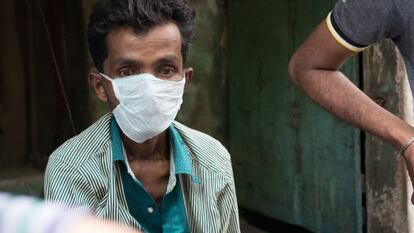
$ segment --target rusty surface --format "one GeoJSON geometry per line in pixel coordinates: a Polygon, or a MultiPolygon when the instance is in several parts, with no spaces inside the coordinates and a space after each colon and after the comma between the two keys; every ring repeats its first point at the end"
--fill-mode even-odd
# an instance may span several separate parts
{"type": "MultiPolygon", "coordinates": [[[[367,134],[365,145],[366,151],[365,165],[366,169],[366,187],[367,193],[366,197],[367,209],[367,229],[369,233],[398,232],[408,232],[406,182],[405,168],[403,163],[394,159],[395,151],[393,147],[379,138],[367,134]]],[[[376,44],[370,47],[363,55],[363,59],[364,91],[380,105],[393,113],[399,115],[403,112],[400,96],[402,96],[402,81],[405,77],[405,68],[401,66],[402,62],[401,57],[392,42],[387,41],[380,44],[376,44]]]]}
{"type": "Polygon", "coordinates": [[[225,28],[226,24],[225,9],[225,0],[208,0],[204,1],[196,0],[189,1],[196,10],[195,29],[195,39],[191,49],[189,59],[186,65],[194,68],[194,72],[193,79],[185,92],[184,102],[177,119],[194,128],[207,133],[220,140],[224,145],[229,146],[228,141],[228,97],[225,55],[227,41],[225,28]]]}

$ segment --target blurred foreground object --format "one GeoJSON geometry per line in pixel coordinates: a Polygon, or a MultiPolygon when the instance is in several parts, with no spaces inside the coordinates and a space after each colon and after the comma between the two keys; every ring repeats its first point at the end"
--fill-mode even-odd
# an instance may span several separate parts
{"type": "Polygon", "coordinates": [[[139,232],[131,230],[125,226],[121,226],[107,221],[103,221],[91,216],[88,212],[80,209],[68,209],[56,204],[46,203],[34,198],[22,196],[15,197],[4,193],[0,193],[0,232],[3,233],[61,233],[84,233],[97,232],[104,233],[108,232],[115,233],[119,232],[130,233],[139,232]]]}

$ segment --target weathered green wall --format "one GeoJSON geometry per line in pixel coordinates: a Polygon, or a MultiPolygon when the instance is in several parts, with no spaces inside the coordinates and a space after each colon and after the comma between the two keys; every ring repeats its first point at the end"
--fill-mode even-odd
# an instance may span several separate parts
{"type": "MultiPolygon", "coordinates": [[[[324,111],[296,89],[289,81],[287,72],[288,60],[297,47],[326,16],[335,4],[334,0],[315,1],[301,0],[264,0],[260,1],[242,0],[228,0],[228,65],[230,112],[230,140],[239,204],[243,207],[273,218],[302,226],[315,232],[356,233],[362,232],[362,210],[360,174],[360,132],[335,119],[332,115],[324,111]]],[[[346,73],[355,83],[359,80],[357,60],[352,60],[345,68],[346,73]]]]}
{"type": "MultiPolygon", "coordinates": [[[[227,113],[227,85],[225,71],[224,50],[226,37],[225,30],[225,18],[224,13],[225,0],[208,0],[204,1],[192,0],[190,2],[196,10],[197,15],[195,23],[196,33],[195,39],[190,52],[189,60],[187,65],[194,68],[194,72],[193,79],[185,92],[184,101],[177,119],[189,126],[207,133],[217,138],[225,144],[228,142],[227,113]]],[[[93,93],[89,91],[89,104],[88,108],[91,114],[91,122],[107,111],[106,106],[99,102],[93,93]]],[[[88,17],[95,0],[83,0],[85,24],[87,24],[88,17]]],[[[89,67],[93,67],[91,60],[89,58],[88,63],[89,67]]]]}
{"type": "Polygon", "coordinates": [[[207,133],[217,138],[228,146],[228,112],[226,68],[226,64],[224,58],[226,38],[225,27],[226,25],[224,11],[225,0],[207,0],[203,1],[193,0],[191,2],[194,6],[197,13],[195,24],[196,30],[196,35],[188,63],[189,66],[193,67],[195,72],[193,80],[186,92],[182,109],[177,119],[182,121],[192,127],[207,133]]]}

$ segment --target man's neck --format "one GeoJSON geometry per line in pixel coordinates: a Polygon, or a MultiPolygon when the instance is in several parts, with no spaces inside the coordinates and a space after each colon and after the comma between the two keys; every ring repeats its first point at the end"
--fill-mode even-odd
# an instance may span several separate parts
{"type": "Polygon", "coordinates": [[[163,197],[166,191],[169,177],[170,175],[170,148],[169,135],[167,131],[164,132],[151,139],[148,140],[143,143],[137,143],[128,138],[122,132],[122,138],[126,152],[129,165],[136,178],[140,181],[144,188],[156,202],[160,206],[163,197]]]}
{"type": "Polygon", "coordinates": [[[169,160],[170,154],[170,145],[168,132],[166,130],[160,134],[142,143],[137,143],[130,139],[125,135],[121,133],[123,143],[127,154],[128,160],[137,161],[150,161],[165,160],[169,160]]]}

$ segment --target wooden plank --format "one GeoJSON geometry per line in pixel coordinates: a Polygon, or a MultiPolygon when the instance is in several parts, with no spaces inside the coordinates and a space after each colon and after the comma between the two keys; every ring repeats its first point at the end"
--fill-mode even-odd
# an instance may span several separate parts
{"type": "MultiPolygon", "coordinates": [[[[18,40],[20,43],[22,58],[21,65],[26,87],[25,93],[28,105],[27,112],[28,144],[27,142],[28,151],[26,156],[26,162],[39,167],[45,166],[47,159],[50,154],[60,143],[65,136],[65,129],[59,128],[58,119],[64,119],[67,115],[62,96],[59,87],[51,50],[47,36],[45,25],[43,24],[41,11],[36,1],[14,1],[18,24],[18,40]]],[[[62,23],[61,14],[56,15],[56,9],[60,9],[61,5],[60,1],[46,0],[39,1],[46,20],[46,25],[50,33],[52,42],[58,65],[62,71],[63,58],[62,37],[63,35],[61,29],[62,23]],[[59,18],[53,18],[54,15],[59,18]]]]}
{"type": "MultiPolygon", "coordinates": [[[[87,81],[89,67],[93,67],[92,63],[87,63],[88,51],[86,33],[86,24],[89,19],[84,19],[83,10],[83,0],[63,0],[60,7],[63,14],[63,30],[64,34],[63,41],[63,56],[64,65],[61,70],[65,80],[66,88],[75,126],[78,134],[93,123],[95,120],[92,116],[95,112],[87,105],[89,96],[96,98],[93,92],[89,92],[88,79],[87,81]]],[[[61,134],[60,141],[65,140],[73,135],[68,119],[68,114],[65,107],[64,102],[61,102],[63,117],[59,118],[57,122],[60,129],[61,134]]],[[[60,17],[55,13],[54,18],[60,17]]],[[[62,26],[55,23],[55,27],[62,26]]],[[[59,36],[57,29],[55,35],[59,36]]],[[[108,106],[104,106],[106,111],[108,106]]]]}
{"type": "Polygon", "coordinates": [[[23,59],[20,52],[19,37],[18,32],[16,29],[18,25],[16,21],[18,17],[15,13],[16,9],[13,0],[4,0],[0,2],[0,169],[9,168],[25,161],[25,157],[27,152],[28,137],[27,126],[27,106],[25,89],[26,85],[22,70],[23,70],[22,61],[23,59]]]}
{"type": "MultiPolygon", "coordinates": [[[[295,89],[288,80],[287,63],[294,50],[332,8],[335,1],[292,1],[286,0],[270,1],[229,0],[228,5],[229,45],[228,68],[230,99],[230,141],[234,164],[238,197],[241,206],[276,219],[303,226],[315,232],[341,232],[345,233],[362,232],[362,208],[360,178],[360,130],[349,127],[324,111],[295,89]]],[[[353,81],[358,82],[358,61],[355,59],[346,65],[345,71],[353,81]]]]}
{"type": "MultiPolygon", "coordinates": [[[[367,134],[366,141],[366,179],[367,201],[367,229],[369,233],[398,232],[408,232],[407,209],[407,198],[405,166],[402,161],[397,161],[394,156],[396,152],[391,145],[376,137],[367,134]]],[[[402,59],[394,44],[390,41],[385,42],[371,46],[368,50],[364,52],[363,59],[364,93],[366,93],[379,104],[388,110],[397,114],[402,113],[403,104],[401,100],[403,85],[403,81],[406,77],[402,59]]]]}

